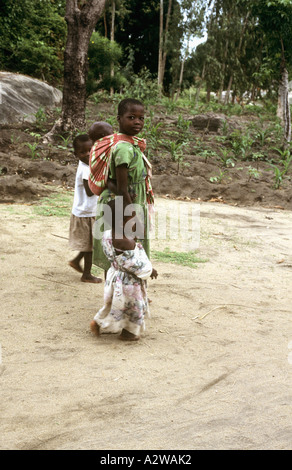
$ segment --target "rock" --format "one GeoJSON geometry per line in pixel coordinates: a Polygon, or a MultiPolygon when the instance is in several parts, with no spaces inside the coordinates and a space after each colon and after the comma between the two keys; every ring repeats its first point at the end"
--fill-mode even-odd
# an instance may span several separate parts
{"type": "Polygon", "coordinates": [[[46,108],[60,105],[62,98],[62,92],[44,82],[24,75],[5,72],[0,72],[0,124],[15,124],[21,122],[36,122],[36,117],[35,115],[40,108],[46,108]]]}
{"type": "Polygon", "coordinates": [[[224,115],[209,113],[208,113],[201,115],[197,115],[193,118],[191,120],[194,127],[199,130],[205,130],[205,129],[211,132],[217,132],[222,126],[226,118],[224,115]]]}

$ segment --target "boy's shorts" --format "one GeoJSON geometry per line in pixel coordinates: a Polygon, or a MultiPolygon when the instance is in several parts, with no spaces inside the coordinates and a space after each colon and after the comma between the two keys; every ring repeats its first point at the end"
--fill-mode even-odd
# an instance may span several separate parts
{"type": "Polygon", "coordinates": [[[78,217],[71,213],[69,232],[69,245],[71,249],[75,251],[86,252],[93,252],[93,234],[92,236],[93,226],[95,221],[95,217],[78,217]]]}

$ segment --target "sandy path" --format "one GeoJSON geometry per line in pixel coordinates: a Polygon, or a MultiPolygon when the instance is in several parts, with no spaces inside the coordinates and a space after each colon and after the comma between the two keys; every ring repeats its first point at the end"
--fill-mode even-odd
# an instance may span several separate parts
{"type": "MultiPolygon", "coordinates": [[[[208,260],[195,269],[155,262],[160,277],[149,285],[152,317],[147,324],[147,331],[140,342],[133,344],[121,343],[111,334],[97,339],[89,332],[89,323],[102,302],[103,286],[80,283],[78,274],[66,265],[71,254],[67,246],[68,220],[35,216],[30,206],[1,205],[1,343],[2,361],[0,365],[1,385],[1,449],[119,449],[287,449],[292,449],[291,437],[292,331],[291,321],[292,299],[292,212],[266,209],[247,209],[218,204],[203,203],[200,207],[201,240],[198,255],[208,260]]],[[[171,201],[159,198],[157,207],[169,207],[171,201]]],[[[152,248],[163,248],[163,243],[155,241],[152,248]]]]}

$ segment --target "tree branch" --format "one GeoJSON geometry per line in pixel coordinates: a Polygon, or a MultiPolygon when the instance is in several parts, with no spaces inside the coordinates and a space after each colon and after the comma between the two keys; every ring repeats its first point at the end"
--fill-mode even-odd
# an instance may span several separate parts
{"type": "Polygon", "coordinates": [[[81,21],[85,19],[85,20],[90,22],[90,24],[95,24],[100,17],[105,5],[105,0],[84,0],[83,4],[81,8],[81,21]]]}
{"type": "Polygon", "coordinates": [[[67,23],[67,24],[71,23],[71,25],[74,21],[74,18],[80,14],[80,11],[77,4],[77,0],[67,0],[66,3],[65,20],[67,23]]]}

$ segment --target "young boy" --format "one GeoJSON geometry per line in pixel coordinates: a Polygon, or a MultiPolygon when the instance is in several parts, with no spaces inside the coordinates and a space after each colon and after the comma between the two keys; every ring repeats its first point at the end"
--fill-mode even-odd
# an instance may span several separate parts
{"type": "Polygon", "coordinates": [[[70,222],[69,235],[69,245],[72,250],[80,251],[74,259],[69,262],[70,266],[79,272],[83,273],[81,279],[82,282],[97,283],[103,282],[101,278],[96,277],[91,274],[92,260],[93,242],[92,231],[95,220],[97,209],[97,203],[98,197],[92,193],[88,186],[89,166],[89,158],[92,142],[90,137],[86,134],[76,136],[73,142],[73,146],[75,155],[79,160],[78,166],[76,174],[74,198],[70,222]],[[84,270],[81,269],[80,262],[84,257],[84,270]]]}

